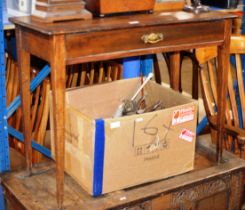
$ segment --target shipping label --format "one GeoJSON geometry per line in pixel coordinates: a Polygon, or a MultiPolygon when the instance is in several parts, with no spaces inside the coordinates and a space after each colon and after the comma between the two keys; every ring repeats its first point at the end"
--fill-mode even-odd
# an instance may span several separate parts
{"type": "Polygon", "coordinates": [[[195,106],[191,106],[191,107],[176,110],[173,112],[172,121],[172,125],[176,125],[187,122],[193,120],[194,120],[195,112],[195,106]]]}
{"type": "Polygon", "coordinates": [[[180,132],[179,138],[189,142],[192,142],[194,140],[195,134],[195,133],[187,129],[182,129],[181,134],[180,132]]]}

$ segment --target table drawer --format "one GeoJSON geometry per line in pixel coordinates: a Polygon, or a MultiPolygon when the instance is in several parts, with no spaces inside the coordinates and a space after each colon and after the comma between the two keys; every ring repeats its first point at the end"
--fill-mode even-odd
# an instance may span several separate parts
{"type": "Polygon", "coordinates": [[[101,31],[82,34],[75,34],[67,35],[66,40],[67,64],[71,64],[76,62],[80,59],[81,62],[92,61],[98,59],[103,60],[116,57],[122,57],[143,54],[149,54],[158,52],[171,51],[182,49],[193,48],[206,45],[208,43],[213,42],[214,44],[218,44],[222,42],[224,38],[224,21],[217,21],[215,22],[210,22],[186,24],[167,25],[161,26],[133,28],[123,29],[111,31],[101,31]],[[152,33],[162,35],[162,39],[156,40],[151,43],[147,43],[142,40],[142,36],[151,34],[152,33]]]}

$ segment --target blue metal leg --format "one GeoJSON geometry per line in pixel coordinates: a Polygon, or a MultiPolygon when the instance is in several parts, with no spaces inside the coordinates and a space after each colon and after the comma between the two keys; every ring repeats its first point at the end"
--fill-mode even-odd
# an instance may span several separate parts
{"type": "MultiPolygon", "coordinates": [[[[43,146],[37,143],[36,141],[32,140],[32,145],[33,149],[37,150],[38,151],[44,155],[49,158],[51,158],[51,151],[43,146]]],[[[10,126],[8,126],[8,130],[9,134],[13,136],[23,143],[24,142],[24,138],[23,134],[10,126]]]]}
{"type": "Polygon", "coordinates": [[[8,135],[7,130],[7,120],[6,113],[7,115],[6,108],[6,87],[5,74],[4,53],[4,44],[3,23],[3,1],[1,1],[0,4],[0,173],[3,172],[10,170],[9,151],[8,135]]]}
{"type": "MultiPolygon", "coordinates": [[[[49,74],[50,73],[50,69],[49,65],[46,65],[38,74],[31,82],[30,87],[30,91],[33,92],[41,83],[49,74]]],[[[7,108],[7,119],[17,110],[21,103],[21,100],[20,95],[18,95],[7,108]]]]}
{"type": "Polygon", "coordinates": [[[124,58],[123,61],[123,79],[133,78],[135,77],[139,77],[140,75],[140,57],[138,56],[134,57],[124,58]]]}
{"type": "Polygon", "coordinates": [[[3,190],[1,184],[0,185],[0,210],[5,210],[4,199],[3,190]]]}
{"type": "MultiPolygon", "coordinates": [[[[46,65],[31,82],[30,87],[30,91],[33,92],[50,73],[50,69],[49,65],[46,65]]],[[[6,113],[7,119],[17,110],[21,103],[21,100],[20,95],[18,95],[7,108],[6,113]]],[[[51,158],[51,154],[50,150],[37,143],[33,140],[32,143],[32,147],[44,155],[49,158],[51,158]]],[[[24,139],[23,134],[11,127],[6,125],[8,129],[8,133],[13,136],[17,139],[22,142],[24,142],[24,139]]]]}
{"type": "Polygon", "coordinates": [[[141,59],[141,72],[143,76],[148,76],[150,72],[151,74],[153,67],[153,56],[151,55],[145,55],[147,56],[143,56],[141,59]]]}
{"type": "MultiPolygon", "coordinates": [[[[243,10],[242,25],[242,33],[244,36],[245,32],[245,0],[243,0],[243,10]]],[[[244,54],[242,57],[243,74],[243,78],[245,78],[245,56],[244,54]]],[[[244,88],[245,86],[245,79],[244,80],[244,88]]]]}

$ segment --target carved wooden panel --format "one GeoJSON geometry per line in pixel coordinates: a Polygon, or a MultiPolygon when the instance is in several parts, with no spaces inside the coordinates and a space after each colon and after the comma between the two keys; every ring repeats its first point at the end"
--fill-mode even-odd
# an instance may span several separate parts
{"type": "Polygon", "coordinates": [[[230,192],[231,190],[230,197],[230,202],[229,209],[240,210],[240,206],[241,206],[243,192],[244,180],[244,175],[242,171],[240,171],[232,176],[231,179],[230,183],[231,187],[230,192]]]}
{"type": "Polygon", "coordinates": [[[180,206],[186,203],[187,202],[195,202],[197,201],[205,198],[218,193],[219,192],[228,191],[228,190],[230,187],[230,176],[226,176],[226,177],[220,179],[216,179],[212,181],[201,183],[203,184],[196,185],[190,188],[186,188],[178,191],[172,194],[172,207],[180,206]]]}
{"type": "Polygon", "coordinates": [[[143,202],[134,206],[120,209],[121,210],[183,210],[181,209],[190,210],[204,210],[208,209],[217,210],[226,210],[230,209],[235,210],[239,210],[241,204],[243,180],[243,173],[239,172],[232,175],[229,174],[224,176],[219,177],[212,180],[204,180],[200,183],[185,187],[171,193],[162,195],[149,201],[143,202]]]}
{"type": "Polygon", "coordinates": [[[228,209],[229,197],[229,193],[226,191],[215,194],[216,195],[210,196],[201,200],[196,203],[195,209],[200,210],[205,210],[209,209],[216,210],[226,210],[228,209]]]}

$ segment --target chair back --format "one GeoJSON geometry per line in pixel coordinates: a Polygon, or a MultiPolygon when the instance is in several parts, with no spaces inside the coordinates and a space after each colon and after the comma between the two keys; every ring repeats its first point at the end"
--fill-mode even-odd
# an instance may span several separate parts
{"type": "MultiPolygon", "coordinates": [[[[231,60],[228,71],[228,86],[226,102],[226,119],[227,137],[224,141],[224,147],[228,150],[232,151],[236,153],[240,153],[239,141],[237,141],[237,136],[244,132],[245,124],[245,99],[244,88],[245,80],[244,76],[245,74],[242,69],[242,55],[245,54],[245,36],[239,35],[233,35],[231,38],[230,52],[231,56],[231,60]]],[[[205,110],[210,124],[212,129],[211,130],[212,140],[214,144],[216,140],[217,101],[217,95],[218,91],[220,91],[217,85],[218,78],[217,77],[217,47],[208,47],[206,48],[200,48],[196,50],[196,57],[199,63],[200,67],[200,76],[202,92],[205,110]]]]}

